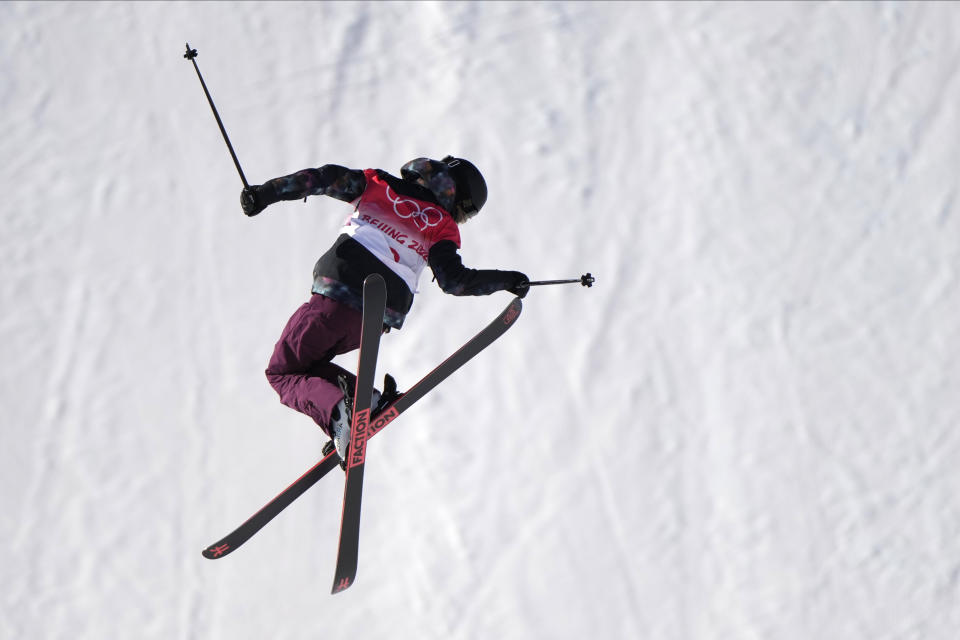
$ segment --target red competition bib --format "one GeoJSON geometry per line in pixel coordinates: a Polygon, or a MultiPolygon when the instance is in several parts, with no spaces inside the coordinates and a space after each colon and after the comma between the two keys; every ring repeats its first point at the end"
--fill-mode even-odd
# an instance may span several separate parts
{"type": "Polygon", "coordinates": [[[451,240],[460,248],[460,238],[458,226],[450,214],[437,204],[398,194],[383,180],[374,169],[368,169],[364,172],[368,186],[356,204],[356,211],[346,222],[342,231],[359,242],[406,282],[412,293],[416,293],[420,275],[427,263],[430,248],[439,241],[451,240]]]}

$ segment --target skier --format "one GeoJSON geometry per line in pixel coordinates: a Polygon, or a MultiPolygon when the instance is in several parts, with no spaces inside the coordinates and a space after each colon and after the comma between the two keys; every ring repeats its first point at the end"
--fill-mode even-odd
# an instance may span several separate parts
{"type": "MultiPolygon", "coordinates": [[[[458,252],[460,245],[459,226],[479,213],[487,198],[487,186],[479,170],[467,160],[448,156],[439,161],[421,157],[402,165],[400,179],[380,169],[357,170],[331,164],[303,170],[242,190],[241,205],[246,216],[255,216],[277,201],[305,199],[312,195],[326,195],[355,205],[333,246],[319,258],[313,270],[312,296],[290,318],[277,343],[265,373],[283,404],[311,417],[331,439],[342,461],[350,440],[350,397],[353,375],[331,362],[334,357],[359,348],[363,280],[373,272],[383,276],[387,285],[387,306],[384,317],[384,332],[401,327],[412,304],[422,269],[429,265],[441,290],[452,295],[486,295],[503,290],[523,298],[528,290],[528,277],[519,271],[477,270],[465,267],[458,252]]],[[[384,383],[384,400],[397,392],[389,375],[384,383]]],[[[382,394],[375,390],[373,401],[375,408],[382,394]]]]}

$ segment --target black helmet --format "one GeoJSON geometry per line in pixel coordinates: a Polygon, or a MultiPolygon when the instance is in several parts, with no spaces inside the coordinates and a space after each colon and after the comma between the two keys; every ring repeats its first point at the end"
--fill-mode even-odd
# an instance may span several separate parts
{"type": "Polygon", "coordinates": [[[467,219],[477,214],[486,202],[487,196],[487,186],[481,173],[473,164],[466,160],[447,155],[441,162],[446,165],[456,184],[456,204],[462,211],[467,219]]]}
{"type": "Polygon", "coordinates": [[[439,162],[428,158],[418,158],[403,165],[401,175],[405,180],[420,181],[437,197],[439,203],[451,214],[459,224],[476,215],[486,201],[487,191],[483,177],[473,164],[463,159],[447,156],[439,162]]]}

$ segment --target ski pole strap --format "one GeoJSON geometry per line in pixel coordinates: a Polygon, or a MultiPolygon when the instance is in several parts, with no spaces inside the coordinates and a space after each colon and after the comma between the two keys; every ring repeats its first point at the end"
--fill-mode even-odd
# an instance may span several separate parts
{"type": "Polygon", "coordinates": [[[579,278],[573,279],[550,280],[542,281],[537,281],[529,282],[527,286],[535,286],[552,285],[578,283],[586,287],[592,287],[596,279],[589,273],[587,273],[579,278]]]}

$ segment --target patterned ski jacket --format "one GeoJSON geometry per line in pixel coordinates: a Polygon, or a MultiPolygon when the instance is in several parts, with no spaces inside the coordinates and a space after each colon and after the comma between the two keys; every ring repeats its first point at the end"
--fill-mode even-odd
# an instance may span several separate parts
{"type": "Polygon", "coordinates": [[[422,270],[429,265],[441,290],[452,295],[487,295],[517,285],[518,272],[510,271],[470,269],[464,266],[458,252],[460,245],[459,227],[451,215],[440,205],[432,192],[416,183],[396,177],[378,169],[359,170],[328,164],[316,169],[307,169],[269,181],[262,186],[275,190],[278,200],[304,199],[312,195],[325,195],[353,204],[354,212],[344,223],[339,236],[329,250],[321,256],[314,267],[312,292],[337,300],[359,309],[362,305],[362,283],[369,274],[378,273],[386,279],[388,296],[385,325],[399,329],[412,305],[422,270]]]}

